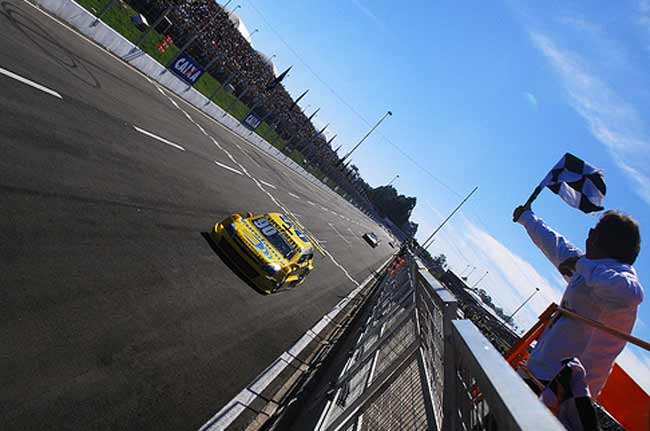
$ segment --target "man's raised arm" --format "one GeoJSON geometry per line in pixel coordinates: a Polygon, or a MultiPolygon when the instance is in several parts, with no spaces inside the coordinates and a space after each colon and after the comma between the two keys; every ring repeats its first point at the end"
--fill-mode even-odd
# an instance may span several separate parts
{"type": "Polygon", "coordinates": [[[513,220],[524,226],[530,237],[535,244],[551,262],[557,268],[568,259],[582,256],[583,252],[561,235],[545,224],[542,219],[536,216],[531,209],[524,207],[518,207],[513,214],[513,220]]]}

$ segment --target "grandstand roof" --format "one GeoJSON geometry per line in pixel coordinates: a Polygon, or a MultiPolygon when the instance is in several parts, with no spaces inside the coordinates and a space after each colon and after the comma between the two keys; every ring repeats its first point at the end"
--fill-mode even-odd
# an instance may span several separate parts
{"type": "Polygon", "coordinates": [[[264,62],[272,68],[273,72],[273,73],[276,77],[279,75],[279,71],[269,56],[260,51],[257,51],[260,56],[264,62]]]}

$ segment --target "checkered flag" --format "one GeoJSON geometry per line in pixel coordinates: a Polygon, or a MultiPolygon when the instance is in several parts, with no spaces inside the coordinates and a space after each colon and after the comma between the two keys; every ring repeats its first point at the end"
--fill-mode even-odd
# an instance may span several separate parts
{"type": "Polygon", "coordinates": [[[571,206],[587,213],[604,210],[602,205],[606,192],[606,186],[604,182],[602,170],[592,166],[570,153],[566,153],[559,162],[555,165],[530,197],[526,205],[530,205],[545,186],[560,197],[571,206]]]}

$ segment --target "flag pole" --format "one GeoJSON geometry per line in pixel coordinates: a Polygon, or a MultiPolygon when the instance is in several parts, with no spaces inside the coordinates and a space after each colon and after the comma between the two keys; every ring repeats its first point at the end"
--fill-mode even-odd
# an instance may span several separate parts
{"type": "Polygon", "coordinates": [[[525,204],[523,206],[527,208],[530,208],[534,200],[536,199],[543,189],[542,185],[538,185],[533,192],[529,197],[525,204]]]}

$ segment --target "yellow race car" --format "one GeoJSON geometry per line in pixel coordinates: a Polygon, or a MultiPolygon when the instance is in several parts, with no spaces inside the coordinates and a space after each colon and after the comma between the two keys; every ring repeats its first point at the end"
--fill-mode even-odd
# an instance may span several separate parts
{"type": "Polygon", "coordinates": [[[310,240],[304,229],[292,218],[283,214],[271,212],[263,215],[255,216],[249,213],[245,215],[233,214],[214,226],[211,236],[217,246],[226,254],[229,259],[249,280],[257,288],[265,293],[272,293],[284,287],[294,287],[302,283],[307,275],[313,269],[314,247],[320,247],[310,240]]]}

